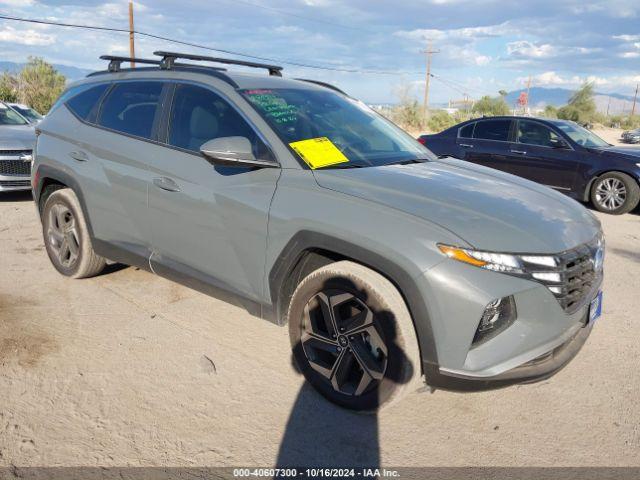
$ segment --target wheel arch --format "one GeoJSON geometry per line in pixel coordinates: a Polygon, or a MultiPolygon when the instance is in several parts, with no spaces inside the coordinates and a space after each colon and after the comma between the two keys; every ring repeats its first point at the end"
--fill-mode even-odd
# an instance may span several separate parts
{"type": "Polygon", "coordinates": [[[300,280],[308,273],[330,263],[342,260],[349,260],[376,271],[390,281],[398,290],[406,304],[412,319],[418,341],[423,362],[437,364],[437,352],[427,307],[412,276],[396,263],[378,254],[356,244],[321,233],[310,231],[300,231],[292,237],[277,258],[269,272],[268,279],[270,295],[278,323],[282,325],[287,323],[286,313],[292,295],[300,280]]]}
{"type": "Polygon", "coordinates": [[[40,214],[45,202],[49,195],[59,188],[71,188],[77,196],[89,232],[90,238],[94,238],[91,222],[87,212],[83,193],[78,182],[68,173],[48,165],[40,165],[37,170],[34,176],[37,180],[36,184],[33,189],[33,196],[40,214]]]}

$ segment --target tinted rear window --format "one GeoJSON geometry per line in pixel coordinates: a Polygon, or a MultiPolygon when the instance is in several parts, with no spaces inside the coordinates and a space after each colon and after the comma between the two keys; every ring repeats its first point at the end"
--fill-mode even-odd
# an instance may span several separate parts
{"type": "Polygon", "coordinates": [[[489,120],[487,121],[481,121],[476,123],[476,125],[473,138],[500,141],[508,141],[511,122],[510,120],[489,120]]]}
{"type": "Polygon", "coordinates": [[[154,119],[163,86],[161,82],[127,82],[118,84],[112,89],[103,103],[98,124],[107,128],[131,135],[146,138],[151,138],[154,119]]]}
{"type": "Polygon", "coordinates": [[[108,84],[102,84],[91,87],[85,89],[71,98],[66,103],[67,107],[75,113],[79,117],[86,120],[94,107],[108,87],[108,84]]]}
{"type": "Polygon", "coordinates": [[[472,138],[474,129],[475,123],[471,123],[461,128],[459,132],[459,137],[464,138],[472,138]]]}

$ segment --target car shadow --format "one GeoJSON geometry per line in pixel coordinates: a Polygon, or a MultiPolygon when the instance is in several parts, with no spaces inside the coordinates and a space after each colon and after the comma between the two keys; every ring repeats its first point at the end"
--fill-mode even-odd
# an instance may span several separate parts
{"type": "Polygon", "coordinates": [[[28,190],[29,191],[20,191],[0,192],[0,203],[18,202],[29,201],[33,201],[32,191],[28,190]]]}
{"type": "MultiPolygon", "coordinates": [[[[276,468],[295,467],[300,468],[319,467],[380,468],[380,452],[378,418],[377,413],[360,413],[335,405],[318,393],[309,382],[305,382],[298,393],[287,423],[279,449],[276,468]]],[[[375,404],[383,397],[378,392],[387,389],[394,384],[401,384],[406,382],[418,365],[413,365],[401,374],[398,365],[407,361],[402,348],[396,341],[396,324],[393,314],[387,310],[376,311],[372,308],[378,323],[376,327],[388,350],[385,384],[381,384],[383,388],[375,390],[375,404]]],[[[295,369],[300,372],[296,358],[305,358],[306,353],[300,340],[293,348],[292,362],[295,369]]],[[[347,284],[347,289],[366,303],[367,294],[352,284],[347,284]]],[[[322,291],[332,288],[325,284],[322,291]]],[[[334,364],[332,370],[339,374],[334,364]]],[[[301,325],[306,320],[298,319],[301,325]]]]}

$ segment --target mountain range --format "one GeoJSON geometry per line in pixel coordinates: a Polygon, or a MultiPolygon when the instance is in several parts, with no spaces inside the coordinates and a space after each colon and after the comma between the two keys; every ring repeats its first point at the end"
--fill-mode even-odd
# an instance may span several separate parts
{"type": "MultiPolygon", "coordinates": [[[[529,104],[534,108],[543,108],[547,105],[552,105],[558,107],[565,105],[573,94],[574,90],[562,88],[531,87],[529,93],[529,104]]],[[[614,114],[629,113],[631,109],[633,101],[633,96],[614,93],[601,93],[595,92],[594,99],[597,110],[604,113],[614,114]]],[[[509,92],[505,98],[506,102],[511,106],[517,103],[518,98],[522,92],[526,92],[526,88],[509,92]]]]}
{"type": "MultiPolygon", "coordinates": [[[[53,67],[60,73],[66,77],[68,81],[74,81],[85,77],[89,73],[93,70],[84,69],[72,66],[59,64],[53,64],[53,67]]],[[[0,61],[0,72],[7,71],[11,73],[17,73],[24,67],[25,63],[21,63],[6,61],[0,61]]]]}
{"type": "MultiPolygon", "coordinates": [[[[529,91],[529,102],[532,107],[541,109],[548,105],[552,105],[558,107],[566,105],[574,91],[570,89],[558,88],[532,87],[529,91]]],[[[630,113],[633,101],[633,96],[614,93],[596,93],[594,97],[596,104],[597,110],[603,113],[615,114],[630,113]]],[[[53,64],[54,68],[66,77],[68,81],[74,81],[82,78],[89,74],[92,70],[66,65],[58,64],[53,64]]],[[[7,61],[0,61],[0,72],[7,71],[14,73],[18,72],[25,64],[7,61]]],[[[515,105],[521,93],[526,91],[526,89],[520,89],[509,92],[505,98],[506,102],[511,106],[515,105]]],[[[640,103],[636,109],[640,112],[640,103]]],[[[438,106],[446,107],[446,103],[438,106]]]]}

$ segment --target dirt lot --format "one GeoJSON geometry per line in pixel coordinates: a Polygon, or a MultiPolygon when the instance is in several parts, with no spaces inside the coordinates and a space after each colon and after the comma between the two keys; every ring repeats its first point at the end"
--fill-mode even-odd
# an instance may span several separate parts
{"type": "Polygon", "coordinates": [[[249,316],[241,309],[132,268],[114,268],[97,278],[77,281],[63,278],[52,269],[43,248],[40,227],[29,195],[4,195],[0,200],[0,466],[128,465],[217,466],[327,465],[440,466],[489,465],[582,466],[640,466],[640,353],[637,340],[640,336],[640,216],[636,213],[618,217],[600,215],[607,235],[607,249],[604,312],[582,353],[565,369],[547,382],[488,392],[464,394],[444,392],[411,394],[405,401],[375,417],[360,416],[335,408],[317,396],[291,367],[287,330],[249,316]]]}

